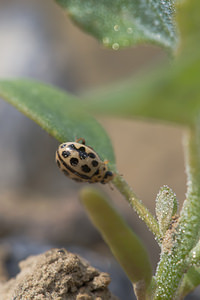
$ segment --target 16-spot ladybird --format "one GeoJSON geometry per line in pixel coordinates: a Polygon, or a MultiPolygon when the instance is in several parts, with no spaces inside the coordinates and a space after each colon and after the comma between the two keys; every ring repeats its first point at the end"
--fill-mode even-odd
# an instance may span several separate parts
{"type": "Polygon", "coordinates": [[[58,166],[62,172],[69,177],[74,180],[80,182],[85,182],[94,183],[99,182],[103,184],[107,183],[113,179],[114,175],[110,170],[109,172],[107,165],[107,161],[102,161],[98,155],[90,146],[86,146],[84,139],[81,138],[76,140],[76,142],[70,142],[62,143],[58,148],[56,152],[56,161],[58,166]],[[82,141],[82,143],[79,142],[82,141]]]}

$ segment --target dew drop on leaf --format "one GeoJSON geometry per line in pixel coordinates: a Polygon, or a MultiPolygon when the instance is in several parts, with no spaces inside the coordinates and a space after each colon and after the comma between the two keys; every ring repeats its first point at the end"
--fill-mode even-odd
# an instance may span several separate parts
{"type": "Polygon", "coordinates": [[[113,43],[112,46],[113,51],[114,50],[118,50],[119,48],[119,44],[117,43],[113,43]]]}
{"type": "Polygon", "coordinates": [[[134,33],[133,32],[133,28],[132,27],[128,27],[127,29],[127,33],[130,34],[134,33]]]}
{"type": "Polygon", "coordinates": [[[120,30],[120,26],[116,24],[115,26],[114,24],[114,29],[115,31],[119,31],[120,30]]]}
{"type": "Polygon", "coordinates": [[[110,44],[110,40],[109,37],[104,37],[103,39],[103,43],[106,47],[107,46],[110,44]]]}

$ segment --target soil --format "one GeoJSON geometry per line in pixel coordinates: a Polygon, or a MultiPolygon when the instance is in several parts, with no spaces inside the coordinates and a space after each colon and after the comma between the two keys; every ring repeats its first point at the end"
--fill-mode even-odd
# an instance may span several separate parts
{"type": "Polygon", "coordinates": [[[110,278],[108,274],[97,270],[97,269],[91,266],[87,262],[77,255],[69,252],[64,249],[52,249],[44,253],[36,256],[30,256],[25,260],[20,262],[20,272],[15,278],[5,282],[1,282],[0,287],[0,291],[1,299],[8,300],[12,299],[19,300],[42,300],[46,299],[51,300],[116,300],[118,299],[110,293],[108,286],[110,282],[110,278]]]}

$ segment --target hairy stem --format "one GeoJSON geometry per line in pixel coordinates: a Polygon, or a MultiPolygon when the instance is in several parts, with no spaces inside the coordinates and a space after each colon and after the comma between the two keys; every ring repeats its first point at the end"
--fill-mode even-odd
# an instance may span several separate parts
{"type": "Polygon", "coordinates": [[[159,227],[157,222],[155,218],[138,198],[126,181],[117,173],[114,179],[113,178],[113,183],[116,187],[129,203],[130,205],[135,211],[138,215],[146,224],[149,229],[155,236],[155,237],[159,243],[160,237],[159,227]]]}
{"type": "Polygon", "coordinates": [[[199,186],[200,178],[200,149],[199,144],[200,138],[199,134],[200,134],[199,125],[189,131],[185,145],[186,149],[186,160],[187,182],[187,193],[180,216],[179,221],[168,233],[167,239],[169,247],[161,253],[161,259],[157,268],[156,277],[157,286],[153,300],[159,300],[180,299],[180,294],[178,290],[184,274],[189,267],[187,258],[191,249],[195,246],[199,238],[200,232],[200,221],[199,217],[200,213],[200,184],[199,186]]]}

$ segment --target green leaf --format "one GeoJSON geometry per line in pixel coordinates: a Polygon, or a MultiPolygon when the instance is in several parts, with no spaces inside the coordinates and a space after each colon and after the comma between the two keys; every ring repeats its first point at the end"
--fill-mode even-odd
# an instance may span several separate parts
{"type": "Polygon", "coordinates": [[[166,185],[162,187],[161,187],[157,196],[156,201],[156,214],[158,221],[159,227],[162,237],[165,235],[166,231],[169,227],[169,226],[172,221],[172,217],[176,214],[177,210],[177,205],[178,207],[176,196],[172,190],[167,186],[166,185]]]}
{"type": "Polygon", "coordinates": [[[141,285],[141,289],[146,290],[149,286],[152,275],[151,265],[148,256],[147,252],[143,245],[139,239],[132,231],[124,221],[114,209],[108,202],[104,195],[97,191],[93,189],[89,188],[84,188],[81,193],[81,198],[84,205],[89,215],[91,220],[100,232],[116,258],[119,262],[129,278],[135,285],[141,285]]]}
{"type": "Polygon", "coordinates": [[[200,285],[200,268],[198,267],[192,266],[187,272],[184,276],[182,283],[180,287],[180,289],[179,294],[181,299],[182,299],[195,289],[196,287],[200,285]]]}
{"type": "Polygon", "coordinates": [[[109,138],[104,130],[98,122],[82,108],[82,103],[75,97],[63,91],[48,85],[33,81],[23,80],[5,80],[0,82],[0,96],[14,106],[28,117],[34,121],[51,135],[61,142],[70,141],[74,141],[78,138],[83,138],[86,140],[86,144],[94,148],[103,160],[107,158],[114,169],[114,163],[115,163],[113,150],[109,138]]]}
{"type": "Polygon", "coordinates": [[[88,93],[84,95],[86,102],[87,108],[94,113],[113,115],[122,117],[133,118],[137,117],[162,121],[163,120],[180,124],[189,125],[193,124],[200,109],[200,87],[199,83],[200,63],[200,52],[198,47],[190,56],[186,55],[181,57],[173,66],[163,66],[153,70],[141,74],[136,78],[131,78],[123,82],[116,83],[106,88],[88,93]]]}
{"type": "Polygon", "coordinates": [[[106,46],[111,47],[115,50],[132,45],[140,43],[152,43],[166,48],[170,50],[174,50],[177,41],[173,19],[174,17],[174,0],[163,1],[153,0],[100,0],[56,0],[57,3],[63,7],[74,21],[77,24],[84,30],[94,36],[106,46]]]}
{"type": "Polygon", "coordinates": [[[199,240],[194,248],[190,251],[188,260],[189,260],[190,265],[195,265],[199,267],[200,267],[200,240],[199,240]]]}
{"type": "Polygon", "coordinates": [[[181,1],[181,6],[178,16],[183,43],[179,50],[179,56],[173,64],[160,66],[148,71],[142,72],[137,77],[133,77],[106,87],[96,91],[89,92],[84,95],[90,110],[94,113],[113,115],[129,118],[141,118],[172,122],[183,125],[194,125],[195,120],[200,110],[200,87],[199,83],[200,63],[200,53],[198,45],[200,40],[199,19],[200,1],[194,0],[195,1],[181,1]],[[194,29],[195,35],[189,31],[194,29]],[[186,2],[188,4],[183,6],[182,2],[186,2]]]}
{"type": "Polygon", "coordinates": [[[186,1],[182,1],[182,2],[179,8],[180,13],[178,15],[178,21],[180,30],[181,40],[180,38],[181,44],[181,51],[183,51],[187,52],[194,48],[199,46],[200,42],[200,24],[199,20],[200,2],[199,0],[188,0],[186,1]]]}

